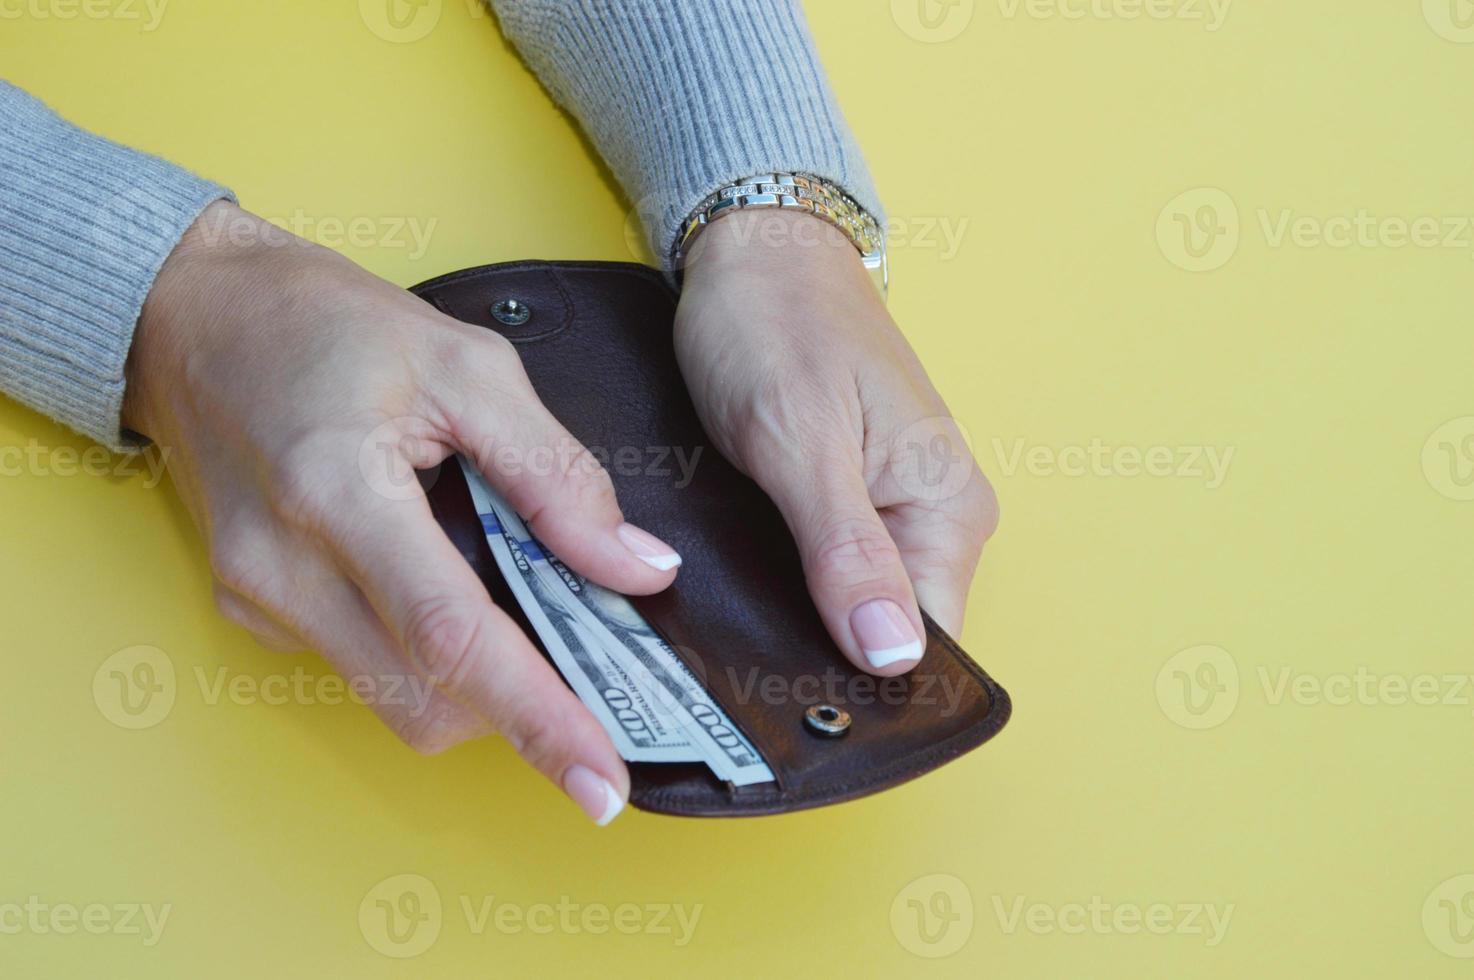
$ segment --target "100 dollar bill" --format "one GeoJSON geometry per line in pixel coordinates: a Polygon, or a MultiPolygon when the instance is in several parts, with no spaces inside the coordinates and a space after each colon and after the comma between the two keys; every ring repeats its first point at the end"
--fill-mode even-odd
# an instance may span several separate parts
{"type": "Polygon", "coordinates": [[[494,559],[522,609],[553,660],[574,691],[601,722],[624,760],[658,762],[703,761],[703,753],[693,746],[682,728],[670,723],[669,716],[651,703],[641,687],[588,631],[576,614],[548,587],[513,534],[500,524],[490,498],[491,491],[467,461],[461,462],[494,559]]]}
{"type": "Polygon", "coordinates": [[[629,761],[704,761],[717,777],[739,786],[772,781],[774,777],[756,749],[736,728],[679,656],[623,596],[587,580],[570,569],[543,547],[516,513],[467,460],[460,459],[472,497],[500,569],[561,672],[610,733],[622,756],[629,761]],[[658,735],[652,744],[646,733],[658,735]]]}
{"type": "Polygon", "coordinates": [[[756,750],[720,710],[695,675],[624,596],[589,581],[571,570],[539,543],[506,501],[493,491],[488,496],[500,522],[541,556],[537,568],[553,579],[550,585],[565,605],[575,609],[583,621],[654,702],[676,718],[693,742],[705,751],[708,764],[718,776],[740,786],[772,781],[772,774],[756,750]]]}

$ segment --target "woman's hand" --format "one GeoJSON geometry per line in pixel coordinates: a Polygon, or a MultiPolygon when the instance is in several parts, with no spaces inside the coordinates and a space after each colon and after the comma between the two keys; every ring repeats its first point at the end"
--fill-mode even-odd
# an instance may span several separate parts
{"type": "Polygon", "coordinates": [[[810,216],[770,210],[734,214],[714,223],[697,240],[688,262],[675,333],[678,357],[705,426],[724,454],[759,483],[780,508],[798,543],[812,596],[836,643],[857,666],[884,676],[913,668],[924,645],[918,602],[953,636],[961,627],[967,593],[983,544],[997,524],[997,500],[922,367],[889,315],[852,245],[829,226],[810,216]]]}
{"type": "Polygon", "coordinates": [[[677,559],[668,545],[623,522],[608,476],[539,402],[511,345],[493,332],[459,323],[334,253],[296,238],[226,203],[216,203],[200,217],[168,259],[145,304],[128,367],[125,424],[168,448],[172,479],[209,545],[218,603],[226,615],[276,646],[319,649],[349,680],[375,689],[415,677],[433,691],[425,703],[367,696],[383,719],[408,744],[430,753],[491,730],[503,733],[523,757],[562,788],[596,821],[611,819],[628,795],[628,773],[605,732],[488,593],[436,524],[413,473],[460,451],[470,457],[567,563],[596,581],[628,594],[653,593],[671,584],[677,559]]]}

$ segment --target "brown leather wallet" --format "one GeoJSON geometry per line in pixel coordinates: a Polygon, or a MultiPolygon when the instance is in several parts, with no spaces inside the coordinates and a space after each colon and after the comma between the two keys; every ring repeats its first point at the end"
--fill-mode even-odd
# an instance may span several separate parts
{"type": "MultiPolygon", "coordinates": [[[[435,278],[412,290],[453,318],[497,331],[515,343],[536,391],[549,409],[609,470],[627,519],[658,534],[681,553],[685,560],[673,587],[632,602],[705,684],[713,698],[763,755],[776,781],[739,788],[717,779],[700,763],[631,763],[631,803],[645,810],[688,816],[760,815],[797,810],[869,795],[921,775],[982,744],[1005,724],[1012,708],[1008,695],[927,616],[927,647],[920,665],[902,678],[878,679],[853,668],[833,643],[809,597],[796,546],[779,512],[761,490],[719,455],[702,428],[675,360],[672,338],[676,294],[655,269],[624,263],[526,261],[475,268],[435,278]]],[[[435,516],[499,604],[528,627],[495,562],[458,466],[450,463],[426,479],[435,516]]]]}

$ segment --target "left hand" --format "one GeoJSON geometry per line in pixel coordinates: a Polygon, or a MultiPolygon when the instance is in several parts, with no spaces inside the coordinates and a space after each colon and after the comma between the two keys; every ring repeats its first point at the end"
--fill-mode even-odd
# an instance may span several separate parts
{"type": "Polygon", "coordinates": [[[882,676],[901,674],[915,666],[926,644],[918,603],[952,636],[961,629],[968,589],[983,545],[997,524],[997,501],[941,399],[871,283],[852,244],[813,216],[770,210],[733,214],[705,229],[689,257],[674,330],[677,355],[703,423],[721,451],[775,500],[797,542],[811,593],[835,642],[857,667],[882,676]]]}

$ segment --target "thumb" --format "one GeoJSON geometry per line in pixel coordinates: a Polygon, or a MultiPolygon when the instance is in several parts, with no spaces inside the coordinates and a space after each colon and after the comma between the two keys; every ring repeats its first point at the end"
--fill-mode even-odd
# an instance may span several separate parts
{"type": "Polygon", "coordinates": [[[605,824],[621,810],[630,790],[627,770],[604,728],[504,611],[494,606],[478,578],[436,524],[423,497],[386,501],[348,486],[322,505],[319,521],[340,564],[349,573],[403,655],[433,687],[476,713],[506,738],[526,761],[554,782],[598,824],[605,824]]]}
{"type": "Polygon", "coordinates": [[[774,467],[757,479],[782,513],[798,544],[810,592],[830,633],[846,657],[863,670],[884,676],[900,675],[915,666],[924,651],[924,628],[913,589],[897,547],[872,503],[857,460],[801,467],[791,464],[774,467]]]}
{"type": "Polygon", "coordinates": [[[624,520],[608,473],[595,457],[550,414],[527,384],[523,398],[474,414],[469,428],[458,440],[482,473],[528,523],[538,538],[571,568],[605,586],[627,594],[650,594],[666,588],[674,580],[681,558],[677,551],[654,535],[624,520]]]}

